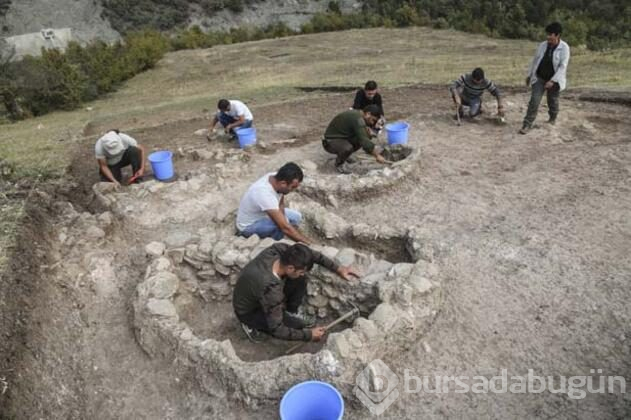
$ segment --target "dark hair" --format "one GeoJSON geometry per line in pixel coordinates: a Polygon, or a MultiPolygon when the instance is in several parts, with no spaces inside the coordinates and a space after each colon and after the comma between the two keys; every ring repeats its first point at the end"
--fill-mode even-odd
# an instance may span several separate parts
{"type": "Polygon", "coordinates": [[[284,181],[290,183],[296,179],[300,182],[302,182],[304,175],[302,169],[298,165],[293,162],[288,162],[280,168],[277,172],[274,177],[275,177],[277,181],[284,181]]]}
{"type": "Polygon", "coordinates": [[[313,265],[312,254],[310,250],[306,245],[302,244],[294,244],[285,250],[280,256],[280,263],[284,266],[292,266],[296,269],[299,270],[303,269],[310,270],[313,265]]]}
{"type": "Polygon", "coordinates": [[[221,99],[218,103],[218,109],[221,111],[225,111],[230,107],[230,103],[229,101],[225,99],[221,99]]]}
{"type": "Polygon", "coordinates": [[[376,90],[378,86],[377,85],[376,81],[370,80],[371,81],[367,81],[364,88],[366,90],[376,90]]]}
{"type": "Polygon", "coordinates": [[[380,108],[376,105],[372,104],[371,105],[367,105],[367,106],[363,108],[363,112],[372,114],[374,116],[378,118],[382,116],[380,108]]]}
{"type": "Polygon", "coordinates": [[[108,132],[112,131],[116,133],[116,134],[120,134],[120,130],[118,129],[111,129],[106,132],[108,132]]]}
{"type": "Polygon", "coordinates": [[[478,67],[479,68],[475,68],[472,73],[472,76],[474,80],[483,80],[485,76],[483,69],[478,67]]]}
{"type": "Polygon", "coordinates": [[[546,33],[551,34],[560,35],[562,31],[562,27],[560,23],[556,22],[554,22],[547,25],[545,29],[546,33]]]}

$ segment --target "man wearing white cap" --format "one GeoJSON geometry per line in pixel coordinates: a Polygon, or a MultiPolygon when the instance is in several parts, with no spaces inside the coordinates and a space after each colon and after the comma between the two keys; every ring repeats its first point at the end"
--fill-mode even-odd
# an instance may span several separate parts
{"type": "Polygon", "coordinates": [[[144,174],[145,164],[145,152],[143,147],[137,143],[135,139],[117,130],[110,130],[96,142],[95,149],[95,154],[99,167],[101,181],[108,182],[113,182],[119,186],[122,179],[122,175],[121,171],[124,166],[132,165],[132,177],[138,179],[144,174]]]}

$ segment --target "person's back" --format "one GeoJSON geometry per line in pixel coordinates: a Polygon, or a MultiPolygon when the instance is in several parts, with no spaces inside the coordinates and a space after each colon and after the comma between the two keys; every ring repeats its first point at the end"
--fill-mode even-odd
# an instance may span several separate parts
{"type": "Polygon", "coordinates": [[[355,110],[347,110],[335,116],[329,124],[325,132],[324,137],[330,139],[353,139],[357,136],[358,130],[366,130],[366,125],[361,113],[361,111],[355,110]]]}
{"type": "Polygon", "coordinates": [[[236,224],[238,229],[242,231],[252,224],[268,216],[266,211],[279,208],[279,202],[282,195],[275,191],[269,181],[269,177],[274,175],[274,172],[266,174],[251,185],[241,199],[237,214],[236,224]]]}

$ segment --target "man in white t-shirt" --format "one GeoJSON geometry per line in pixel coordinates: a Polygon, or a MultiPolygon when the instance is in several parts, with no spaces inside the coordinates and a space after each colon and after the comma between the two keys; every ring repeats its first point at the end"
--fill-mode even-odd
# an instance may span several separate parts
{"type": "Polygon", "coordinates": [[[276,240],[280,240],[286,235],[294,241],[310,244],[310,240],[298,231],[297,227],[302,220],[302,216],[298,211],[284,208],[284,196],[297,188],[303,180],[303,173],[300,167],[292,162],[284,164],[276,173],[268,173],[251,185],[242,198],[238,210],[236,224],[238,234],[247,237],[256,234],[261,238],[271,237],[276,240]]]}
{"type": "Polygon", "coordinates": [[[253,116],[250,110],[243,102],[236,100],[231,100],[221,99],[218,103],[218,111],[214,117],[210,129],[212,131],[218,122],[223,126],[226,134],[236,135],[234,131],[235,128],[248,128],[252,126],[253,122],[253,116]]]}
{"type": "Polygon", "coordinates": [[[95,156],[98,162],[101,181],[106,182],[112,182],[119,185],[122,179],[122,168],[129,165],[132,165],[132,177],[137,180],[143,176],[145,168],[145,152],[143,146],[138,144],[136,140],[130,136],[119,132],[119,130],[110,130],[95,143],[95,156]]]}

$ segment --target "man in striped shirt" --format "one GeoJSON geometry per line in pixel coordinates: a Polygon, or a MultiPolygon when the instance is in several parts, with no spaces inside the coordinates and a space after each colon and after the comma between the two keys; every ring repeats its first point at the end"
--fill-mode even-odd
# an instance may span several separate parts
{"type": "Polygon", "coordinates": [[[481,110],[482,95],[486,89],[497,99],[498,115],[503,117],[503,107],[501,99],[500,91],[492,81],[485,78],[484,72],[482,68],[475,68],[472,73],[463,74],[451,84],[450,89],[453,99],[457,106],[460,116],[463,116],[463,105],[469,106],[469,116],[474,117],[480,114],[481,110]]]}

